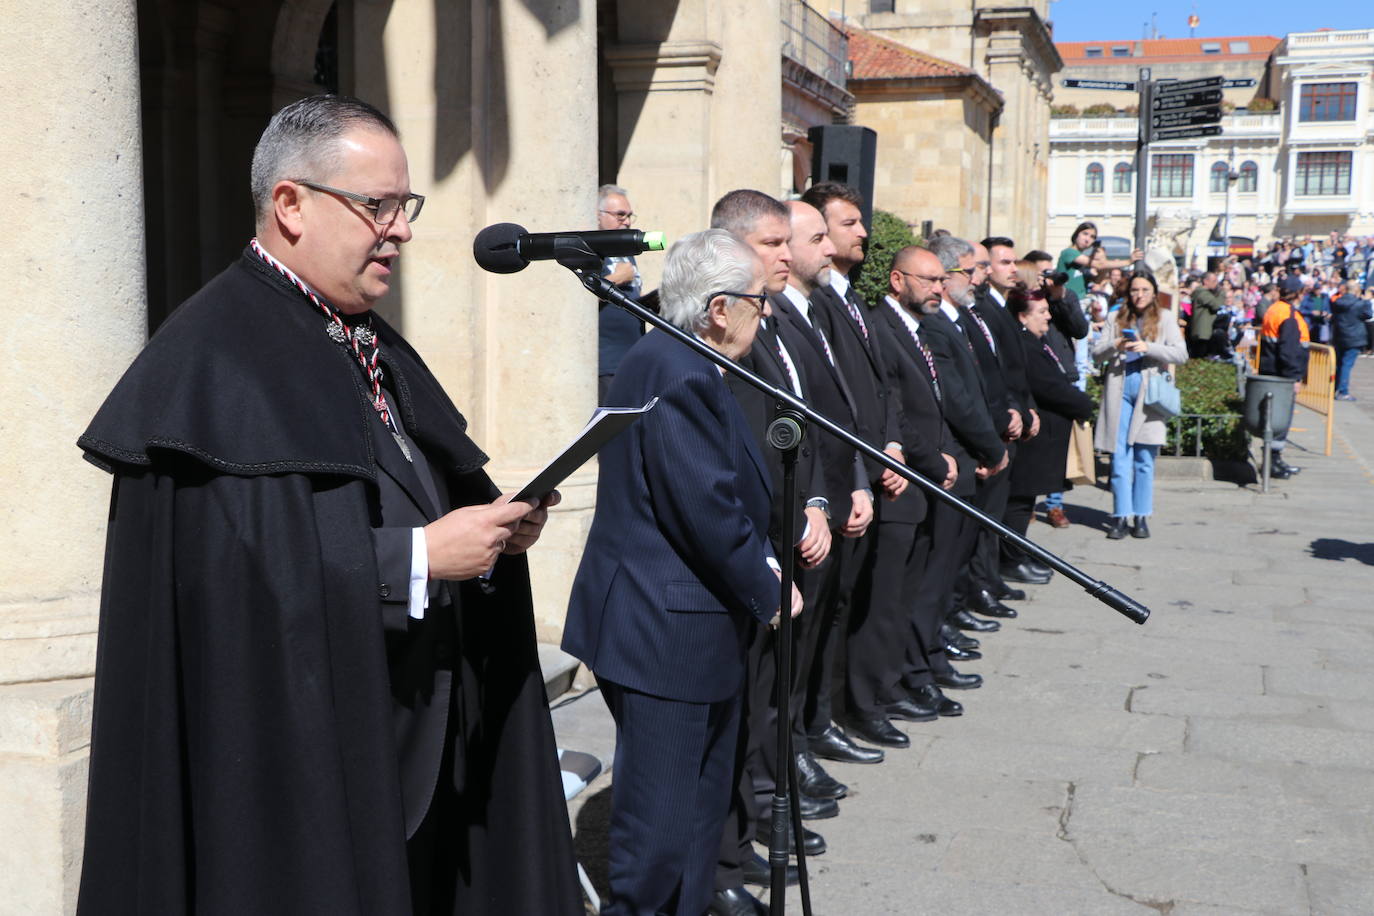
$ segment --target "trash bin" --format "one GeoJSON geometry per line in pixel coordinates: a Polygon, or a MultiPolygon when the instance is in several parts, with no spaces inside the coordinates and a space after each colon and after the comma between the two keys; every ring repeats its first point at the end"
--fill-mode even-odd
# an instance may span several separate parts
{"type": "Polygon", "coordinates": [[[1244,424],[1252,435],[1262,437],[1264,433],[1263,400],[1266,393],[1273,392],[1270,419],[1271,431],[1279,433],[1287,430],[1291,423],[1295,399],[1294,380],[1268,375],[1251,374],[1246,377],[1245,391],[1244,424]]]}

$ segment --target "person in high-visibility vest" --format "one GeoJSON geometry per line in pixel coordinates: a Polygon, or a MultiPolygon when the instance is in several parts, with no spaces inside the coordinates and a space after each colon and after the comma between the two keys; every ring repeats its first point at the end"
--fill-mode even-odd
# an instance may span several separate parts
{"type": "MultiPolygon", "coordinates": [[[[1262,324],[1259,373],[1293,380],[1295,392],[1301,387],[1306,374],[1310,333],[1307,323],[1295,306],[1303,291],[1303,282],[1297,276],[1286,276],[1279,283],[1279,300],[1266,310],[1262,324]]],[[[1271,444],[1272,460],[1271,476],[1287,480],[1302,469],[1287,464],[1282,457],[1288,431],[1286,427],[1281,430],[1275,430],[1271,444]]]]}

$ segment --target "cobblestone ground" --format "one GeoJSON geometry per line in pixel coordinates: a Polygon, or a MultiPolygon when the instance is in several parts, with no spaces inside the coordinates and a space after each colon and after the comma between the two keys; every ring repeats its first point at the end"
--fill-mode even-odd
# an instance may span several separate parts
{"type": "MultiPolygon", "coordinates": [[[[1321,455],[1322,418],[1299,407],[1287,460],[1305,471],[1268,492],[1214,481],[1160,480],[1150,540],[1106,541],[1101,528],[1111,504],[1108,492],[1080,487],[1066,497],[1074,527],[1061,531],[1033,522],[1031,536],[1087,572],[1135,596],[1154,610],[1146,626],[1132,624],[1058,576],[1019,605],[1021,617],[983,640],[984,659],[963,667],[987,678],[981,689],[951,693],[967,707],[963,718],[904,725],[913,745],[877,767],[828,766],[851,789],[838,818],[814,823],[830,850],[810,863],[815,913],[1068,914],[1371,914],[1374,902],[1374,596],[1374,360],[1361,359],[1351,388],[1360,401],[1339,404],[1332,457],[1321,455]]],[[[554,711],[561,744],[612,759],[613,731],[602,700],[593,693],[554,711]]],[[[603,890],[609,773],[572,804],[579,856],[603,890]]],[[[785,909],[802,912],[794,888],[785,909]]]]}

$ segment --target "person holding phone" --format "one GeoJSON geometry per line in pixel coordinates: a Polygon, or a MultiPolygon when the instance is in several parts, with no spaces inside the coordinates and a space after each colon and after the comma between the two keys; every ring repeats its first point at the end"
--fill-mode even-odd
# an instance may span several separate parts
{"type": "Polygon", "coordinates": [[[1068,278],[1065,287],[1073,291],[1078,298],[1087,296],[1087,284],[1098,276],[1104,275],[1113,268],[1127,269],[1134,263],[1143,261],[1143,252],[1137,249],[1132,252],[1130,261],[1115,261],[1108,259],[1101,246],[1096,225],[1089,220],[1079,224],[1072,234],[1070,247],[1061,251],[1055,270],[1066,274],[1068,278]]]}
{"type": "Polygon", "coordinates": [[[1102,397],[1095,434],[1095,449],[1112,453],[1111,486],[1114,504],[1107,535],[1110,540],[1124,538],[1130,518],[1130,533],[1137,538],[1149,537],[1147,518],[1153,514],[1152,494],[1154,460],[1166,437],[1165,421],[1144,404],[1150,377],[1186,361],[1189,355],[1173,311],[1159,305],[1157,280],[1148,271],[1137,271],[1130,276],[1127,303],[1108,318],[1103,334],[1093,345],[1093,361],[1104,363],[1102,397]]]}

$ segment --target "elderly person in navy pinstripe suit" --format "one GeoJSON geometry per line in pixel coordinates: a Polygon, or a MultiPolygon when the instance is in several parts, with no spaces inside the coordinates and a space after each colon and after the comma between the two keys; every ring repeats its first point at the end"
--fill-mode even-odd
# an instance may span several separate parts
{"type": "MultiPolygon", "coordinates": [[[[608,397],[611,404],[638,405],[657,395],[658,406],[601,452],[596,514],[571,596],[562,648],[584,661],[596,676],[617,726],[609,863],[610,892],[603,914],[702,914],[711,902],[715,861],[730,792],[747,642],[751,628],[769,623],[779,611],[780,588],[768,537],[770,494],[768,474],[745,417],[716,366],[663,333],[648,333],[622,360],[608,397]]],[[[667,253],[659,298],[665,318],[733,359],[749,352],[765,304],[763,268],[750,248],[722,229],[683,237],[667,253]]],[[[793,592],[792,614],[800,610],[800,597],[793,592]]]]}

